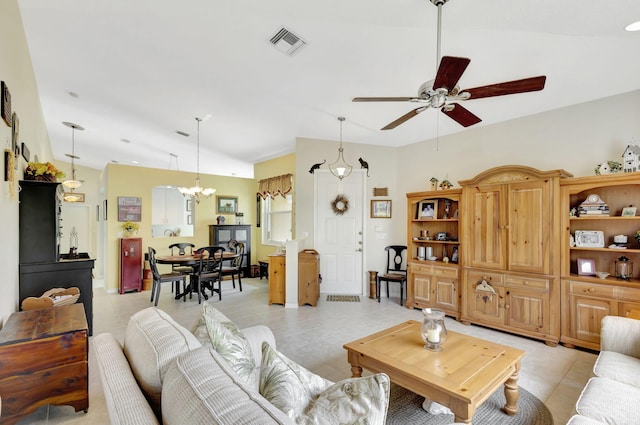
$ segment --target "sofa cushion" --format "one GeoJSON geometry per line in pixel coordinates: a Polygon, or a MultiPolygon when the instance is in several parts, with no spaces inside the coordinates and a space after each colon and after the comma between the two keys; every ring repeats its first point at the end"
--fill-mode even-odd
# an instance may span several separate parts
{"type": "Polygon", "coordinates": [[[112,334],[105,333],[92,337],[96,359],[100,373],[105,400],[109,413],[111,425],[155,425],[159,423],[154,413],[140,389],[119,343],[112,334]]]}
{"type": "Polygon", "coordinates": [[[635,387],[605,378],[595,377],[590,379],[580,395],[576,406],[576,410],[579,414],[610,425],[638,425],[637,417],[638,407],[640,404],[640,389],[635,387]]]}
{"type": "Polygon", "coordinates": [[[263,343],[263,354],[260,377],[260,393],[288,416],[299,424],[315,424],[319,423],[338,424],[366,423],[384,425],[388,406],[390,382],[387,374],[376,374],[367,377],[346,379],[334,384],[329,381],[314,374],[291,360],[271,347],[267,343],[263,343]]]}
{"type": "Polygon", "coordinates": [[[610,351],[601,351],[594,366],[594,374],[599,377],[607,378],[634,386],[640,389],[640,359],[616,352],[610,351]]]}
{"type": "Polygon", "coordinates": [[[212,347],[203,347],[182,355],[173,363],[166,374],[163,386],[163,392],[172,396],[162,398],[162,413],[164,425],[221,424],[294,424],[291,420],[262,396],[235,373],[225,360],[212,347]]]}
{"type": "Polygon", "coordinates": [[[192,333],[178,324],[166,313],[154,307],[150,307],[138,312],[131,317],[127,326],[124,343],[124,352],[128,360],[134,375],[140,387],[145,394],[156,414],[160,417],[160,411],[162,384],[166,371],[175,358],[183,353],[202,346],[192,333]]]}
{"type": "Polygon", "coordinates": [[[251,386],[256,389],[258,388],[258,370],[250,347],[248,341],[236,325],[213,307],[205,302],[203,305],[201,319],[194,330],[194,335],[197,335],[201,341],[204,333],[202,323],[204,323],[211,345],[229,364],[234,371],[251,386]]]}

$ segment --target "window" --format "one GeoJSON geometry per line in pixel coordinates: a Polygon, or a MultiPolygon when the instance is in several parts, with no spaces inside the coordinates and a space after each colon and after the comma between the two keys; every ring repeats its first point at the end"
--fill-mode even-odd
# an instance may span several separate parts
{"type": "Polygon", "coordinates": [[[284,197],[279,195],[274,198],[268,197],[262,203],[262,216],[263,220],[262,233],[262,240],[264,245],[280,245],[286,241],[292,239],[292,195],[289,194],[284,197]]]}

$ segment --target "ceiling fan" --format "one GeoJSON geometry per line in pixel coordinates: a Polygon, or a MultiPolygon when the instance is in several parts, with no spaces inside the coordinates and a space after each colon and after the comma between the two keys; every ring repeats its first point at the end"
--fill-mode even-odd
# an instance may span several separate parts
{"type": "Polygon", "coordinates": [[[448,0],[430,0],[438,9],[437,46],[437,61],[439,65],[435,79],[423,83],[418,90],[417,96],[403,97],[355,97],[352,102],[390,102],[407,101],[422,104],[418,108],[414,109],[385,126],[380,130],[390,130],[405,122],[429,108],[439,108],[445,114],[463,126],[467,127],[483,121],[457,102],[461,101],[543,90],[547,76],[540,76],[461,90],[457,84],[470,62],[468,58],[445,56],[441,58],[441,21],[442,7],[448,0]]]}

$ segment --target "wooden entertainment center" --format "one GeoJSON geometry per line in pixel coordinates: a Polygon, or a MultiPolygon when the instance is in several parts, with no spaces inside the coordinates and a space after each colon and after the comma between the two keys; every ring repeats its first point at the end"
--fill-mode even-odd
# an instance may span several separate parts
{"type": "Polygon", "coordinates": [[[407,193],[409,271],[407,308],[441,308],[449,315],[465,323],[473,323],[541,340],[552,346],[559,343],[599,350],[600,319],[605,315],[625,315],[631,310],[640,308],[640,270],[635,270],[629,280],[616,279],[613,268],[614,260],[623,255],[640,265],[640,247],[632,236],[640,227],[640,216],[621,216],[622,208],[640,199],[640,173],[629,173],[575,178],[564,170],[541,171],[530,167],[510,165],[487,170],[468,180],[460,181],[461,188],[407,193]],[[590,194],[597,194],[610,207],[610,215],[570,215],[590,194]],[[578,230],[596,230],[604,233],[605,247],[575,247],[570,237],[578,230]],[[593,260],[595,270],[612,273],[604,279],[578,273],[577,258],[593,260]],[[629,242],[625,249],[609,248],[614,235],[628,235],[629,242]],[[422,217],[423,206],[436,206],[434,217],[422,217]],[[425,253],[433,252],[431,261],[425,253]]]}

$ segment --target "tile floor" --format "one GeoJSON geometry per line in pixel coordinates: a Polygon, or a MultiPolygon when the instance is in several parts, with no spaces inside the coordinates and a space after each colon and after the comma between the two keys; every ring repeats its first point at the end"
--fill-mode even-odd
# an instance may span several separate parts
{"type": "MultiPolygon", "coordinates": [[[[359,302],[326,302],[326,294],[321,296],[317,307],[304,306],[297,309],[287,309],[279,305],[268,305],[268,285],[265,280],[243,279],[243,293],[231,287],[231,282],[224,282],[222,302],[215,297],[208,300],[241,328],[259,324],[268,325],[274,332],[279,350],[308,369],[330,380],[337,381],[351,376],[343,344],[350,341],[409,319],[421,320],[422,312],[399,306],[397,297],[383,298],[380,303],[363,296],[359,302]]],[[[447,317],[446,325],[449,329],[526,350],[527,355],[523,361],[519,384],[544,401],[551,411],[556,425],[564,424],[574,412],[575,403],[592,370],[597,355],[583,351],[561,347],[550,347],[540,342],[472,325],[466,326],[447,317]]],[[[90,405],[88,413],[75,413],[71,407],[45,406],[18,424],[108,424],[109,420],[98,372],[94,360],[93,348],[90,343],[89,389],[90,405]]],[[[97,289],[94,294],[94,333],[112,332],[122,342],[128,319],[133,313],[150,306],[150,292],[120,294],[107,294],[104,289],[97,289]]],[[[189,329],[198,317],[201,309],[195,298],[186,302],[174,300],[168,283],[163,289],[158,307],[166,311],[179,323],[189,329]]]]}

